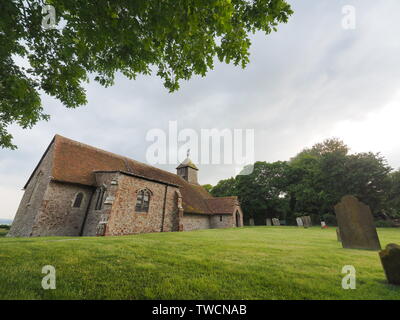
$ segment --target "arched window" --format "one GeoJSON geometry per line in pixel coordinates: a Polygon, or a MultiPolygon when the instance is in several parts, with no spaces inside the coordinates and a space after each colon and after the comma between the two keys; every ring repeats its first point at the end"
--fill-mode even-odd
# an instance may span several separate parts
{"type": "Polygon", "coordinates": [[[80,208],[82,203],[83,197],[84,196],[82,192],[81,192],[77,194],[74,201],[73,206],[75,208],[80,208]]]}
{"type": "Polygon", "coordinates": [[[148,212],[150,199],[150,194],[149,190],[145,189],[141,190],[140,189],[137,193],[137,199],[135,209],[136,212],[148,212]]]}
{"type": "Polygon", "coordinates": [[[99,190],[97,191],[98,193],[95,208],[95,210],[101,210],[102,208],[104,197],[105,192],[106,190],[104,186],[103,186],[97,189],[99,190]]]}

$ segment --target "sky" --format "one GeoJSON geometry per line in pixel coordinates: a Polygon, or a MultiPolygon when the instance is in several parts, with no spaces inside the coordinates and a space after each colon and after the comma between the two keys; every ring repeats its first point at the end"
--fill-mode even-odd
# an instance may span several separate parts
{"type": "MultiPolygon", "coordinates": [[[[9,127],[18,150],[0,150],[0,218],[10,219],[14,217],[23,193],[22,188],[53,137],[57,134],[147,163],[149,149],[153,143],[146,138],[155,129],[168,133],[170,122],[177,123],[178,133],[186,129],[198,134],[205,129],[251,130],[254,134],[254,161],[288,160],[304,148],[331,137],[339,137],[351,148],[351,152],[381,152],[395,170],[400,167],[400,142],[397,124],[400,118],[400,22],[398,18],[400,0],[371,0],[295,0],[289,1],[294,11],[287,24],[280,25],[277,32],[269,35],[259,33],[252,36],[250,63],[246,69],[219,63],[203,78],[197,76],[182,84],[179,92],[169,93],[157,76],[143,76],[131,81],[118,74],[114,86],[105,88],[94,82],[87,84],[88,105],[77,109],[66,109],[53,98],[43,95],[42,100],[46,112],[52,116],[50,122],[42,122],[27,131],[14,126],[9,127]],[[355,25],[348,21],[349,12],[342,9],[350,4],[355,10],[355,25]]],[[[237,166],[224,163],[206,164],[199,162],[199,182],[214,184],[235,174],[237,166]]],[[[163,169],[175,172],[176,163],[154,164],[163,169]]],[[[187,148],[177,144],[183,153],[187,148]]]]}

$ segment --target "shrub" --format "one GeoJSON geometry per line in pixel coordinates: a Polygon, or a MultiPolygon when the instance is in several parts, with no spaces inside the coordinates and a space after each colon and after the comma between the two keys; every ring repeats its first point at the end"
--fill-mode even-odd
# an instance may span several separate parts
{"type": "Polygon", "coordinates": [[[10,230],[11,225],[10,227],[10,225],[0,224],[0,229],[10,230]]]}
{"type": "Polygon", "coordinates": [[[389,220],[379,220],[375,221],[376,228],[377,227],[385,228],[394,227],[393,222],[389,220]]]}

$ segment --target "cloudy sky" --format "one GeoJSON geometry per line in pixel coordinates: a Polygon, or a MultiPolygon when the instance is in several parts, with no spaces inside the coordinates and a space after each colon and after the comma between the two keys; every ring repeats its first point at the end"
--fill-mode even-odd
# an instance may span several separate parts
{"type": "MultiPolygon", "coordinates": [[[[182,84],[180,91],[170,95],[157,77],[141,77],[133,82],[120,76],[113,87],[105,89],[96,83],[87,85],[88,105],[79,109],[69,111],[54,99],[43,96],[44,109],[51,115],[51,121],[41,123],[29,131],[10,127],[19,148],[15,151],[0,150],[0,218],[13,218],[23,193],[21,189],[55,133],[147,163],[146,152],[152,143],[145,139],[151,129],[160,129],[168,132],[169,121],[177,121],[178,130],[189,128],[200,134],[200,129],[254,129],[254,159],[262,161],[287,160],[305,147],[333,136],[341,138],[351,147],[352,152],[373,151],[382,153],[393,168],[400,168],[400,141],[398,133],[400,90],[400,22],[398,18],[400,0],[345,0],[290,0],[295,12],[288,24],[279,26],[278,32],[267,36],[259,33],[252,37],[251,62],[245,70],[233,66],[220,64],[204,78],[195,78],[182,84]],[[342,23],[344,16],[342,10],[345,5],[354,5],[356,17],[355,29],[344,29],[342,23]]],[[[232,166],[224,164],[216,165],[200,165],[199,179],[201,184],[214,183],[235,174],[232,166]]],[[[174,172],[176,162],[158,167],[174,172]]]]}

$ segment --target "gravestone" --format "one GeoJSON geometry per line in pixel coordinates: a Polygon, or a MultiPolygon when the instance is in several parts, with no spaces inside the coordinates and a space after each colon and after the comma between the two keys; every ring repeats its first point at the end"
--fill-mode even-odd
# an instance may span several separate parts
{"type": "Polygon", "coordinates": [[[337,241],[341,242],[340,229],[338,228],[336,228],[337,241]]]}
{"type": "Polygon", "coordinates": [[[343,248],[379,250],[381,249],[380,243],[370,208],[365,204],[359,201],[356,197],[347,195],[347,196],[342,197],[341,201],[334,207],[339,228],[343,248]]]}
{"type": "Polygon", "coordinates": [[[272,219],[272,224],[275,226],[280,226],[280,222],[279,219],[275,218],[272,219]]]}
{"type": "Polygon", "coordinates": [[[327,228],[327,226],[325,222],[323,221],[321,221],[321,228],[327,228]]]}
{"type": "Polygon", "coordinates": [[[254,220],[254,218],[250,218],[249,220],[249,224],[250,226],[254,226],[255,225],[254,220]]]}
{"type": "Polygon", "coordinates": [[[267,226],[271,226],[272,224],[271,219],[269,218],[266,219],[266,224],[267,226]]]}
{"type": "Polygon", "coordinates": [[[297,218],[296,219],[297,225],[298,227],[302,227],[303,226],[303,222],[301,218],[299,217],[297,218]]]}
{"type": "Polygon", "coordinates": [[[303,225],[306,229],[307,228],[312,226],[311,217],[309,216],[303,216],[301,217],[303,224],[303,225]]]}
{"type": "Polygon", "coordinates": [[[380,257],[388,282],[395,285],[400,285],[400,246],[392,243],[387,245],[385,250],[379,252],[380,257]]]}

